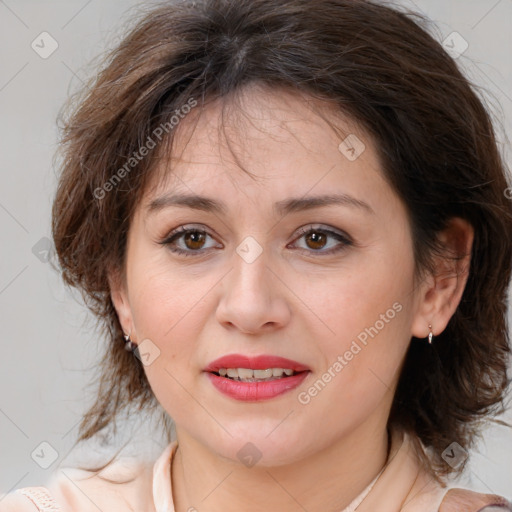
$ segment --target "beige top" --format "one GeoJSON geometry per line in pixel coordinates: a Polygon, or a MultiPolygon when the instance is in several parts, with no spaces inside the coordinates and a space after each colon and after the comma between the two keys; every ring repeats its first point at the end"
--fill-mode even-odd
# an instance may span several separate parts
{"type": "MultiPolygon", "coordinates": [[[[29,487],[17,489],[0,500],[0,512],[34,512],[38,510],[45,512],[88,512],[126,510],[150,512],[175,512],[171,486],[171,462],[178,443],[174,441],[168,445],[153,464],[142,463],[133,458],[123,458],[113,463],[100,473],[107,481],[82,470],[71,468],[61,468],[54,474],[46,487],[29,487]],[[121,481],[130,479],[130,482],[118,484],[112,483],[107,480],[121,481]]],[[[389,459],[382,472],[343,512],[437,512],[446,491],[423,471],[420,467],[408,435],[394,434],[389,459]]]]}

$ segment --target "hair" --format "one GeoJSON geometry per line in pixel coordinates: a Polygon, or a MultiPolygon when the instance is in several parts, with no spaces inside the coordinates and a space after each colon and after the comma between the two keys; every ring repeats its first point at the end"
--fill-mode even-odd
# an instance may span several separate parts
{"type": "MultiPolygon", "coordinates": [[[[143,14],[117,47],[107,54],[102,69],[61,116],[60,176],[52,213],[52,232],[63,282],[80,290],[88,308],[94,313],[107,341],[100,369],[96,400],[81,420],[78,442],[90,439],[115,422],[121,411],[138,405],[138,409],[159,408],[140,361],[124,349],[121,326],[110,296],[109,274],[123,271],[126,241],[132,216],[154,174],[158,158],[165,158],[176,131],[169,129],[159,147],[140,159],[130,160],[160,126],[172,127],[172,120],[192,98],[203,108],[216,99],[227,100],[250,84],[282,89],[330,103],[336,110],[362,126],[375,142],[384,175],[406,207],[412,229],[415,260],[418,273],[432,271],[433,257],[441,251],[438,235],[455,216],[465,219],[475,228],[469,275],[459,306],[434,345],[412,340],[405,357],[388,422],[389,428],[399,428],[414,435],[422,461],[437,479],[457,471],[442,458],[442,453],[454,440],[469,450],[486,419],[502,413],[508,384],[507,359],[510,351],[506,317],[512,255],[512,209],[504,161],[499,151],[490,115],[471,83],[428,30],[428,19],[407,10],[369,0],[199,0],[161,3],[143,14]]],[[[161,414],[170,440],[168,416],[161,414]]]]}

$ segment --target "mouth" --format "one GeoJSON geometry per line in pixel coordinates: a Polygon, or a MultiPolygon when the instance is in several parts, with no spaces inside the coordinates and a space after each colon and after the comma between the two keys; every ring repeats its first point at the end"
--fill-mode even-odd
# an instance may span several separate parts
{"type": "Polygon", "coordinates": [[[233,354],[218,359],[209,364],[204,370],[217,390],[226,395],[237,400],[254,401],[269,399],[296,388],[306,377],[311,371],[307,366],[295,361],[277,356],[264,355],[260,356],[248,356],[233,354]]]}
{"type": "Polygon", "coordinates": [[[300,372],[296,372],[292,369],[288,368],[270,368],[258,370],[254,370],[249,368],[220,368],[218,372],[212,372],[213,374],[233,380],[243,382],[265,382],[290,377],[300,372]]]}

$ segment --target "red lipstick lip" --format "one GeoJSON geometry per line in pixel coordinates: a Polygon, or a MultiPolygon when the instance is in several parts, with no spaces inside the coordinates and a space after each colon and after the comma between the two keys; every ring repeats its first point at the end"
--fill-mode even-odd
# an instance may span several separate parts
{"type": "Polygon", "coordinates": [[[310,372],[306,371],[302,371],[291,376],[272,380],[256,382],[247,382],[237,381],[224,377],[219,376],[215,373],[206,373],[205,375],[217,391],[232,399],[243,402],[258,402],[273,399],[291,391],[295,389],[304,382],[310,372]]]}
{"type": "Polygon", "coordinates": [[[310,368],[296,361],[277,356],[269,355],[252,356],[237,354],[229,354],[213,361],[203,370],[206,372],[218,372],[220,368],[244,368],[256,370],[263,370],[271,368],[278,368],[291,369],[296,372],[309,371],[310,368]]]}

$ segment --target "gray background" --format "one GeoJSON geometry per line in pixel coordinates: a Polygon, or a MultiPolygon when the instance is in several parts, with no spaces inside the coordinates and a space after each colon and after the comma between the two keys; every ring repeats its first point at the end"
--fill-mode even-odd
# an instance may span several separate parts
{"type": "MultiPolygon", "coordinates": [[[[80,417],[92,395],[85,387],[91,378],[101,341],[87,312],[63,286],[59,277],[44,260],[50,237],[50,210],[56,182],[52,159],[57,135],[55,120],[59,109],[70,93],[90,76],[92,59],[116,42],[128,8],[137,2],[116,0],[31,1],[0,0],[0,141],[1,155],[0,222],[2,246],[0,260],[0,494],[19,487],[44,484],[57,464],[88,459],[94,451],[70,452],[80,417]],[[44,30],[58,42],[58,49],[46,59],[41,58],[30,45],[44,30]],[[45,470],[39,464],[51,463],[52,449],[42,443],[47,441],[56,451],[56,460],[45,470]]],[[[401,3],[428,15],[437,23],[437,37],[442,41],[454,31],[460,33],[470,46],[458,60],[471,80],[483,88],[491,109],[497,117],[500,145],[510,168],[512,121],[512,0],[415,0],[401,3]]],[[[497,426],[486,429],[462,484],[479,491],[494,492],[512,497],[512,430],[497,426]]],[[[138,445],[133,452],[156,456],[164,444],[162,439],[145,437],[148,425],[129,423],[120,440],[130,439],[135,432],[138,445]]],[[[505,419],[512,421],[510,409],[505,419]]],[[[97,454],[106,449],[98,445],[97,454]]]]}

